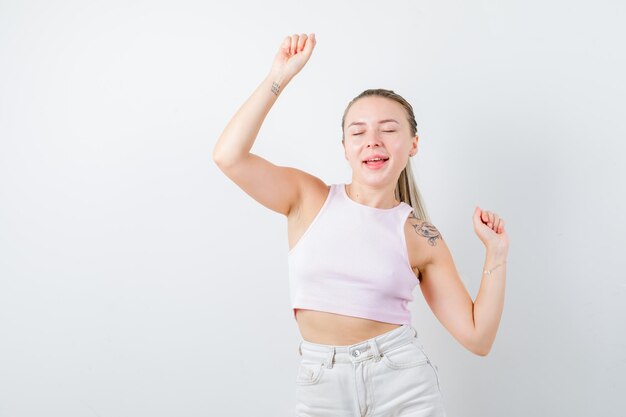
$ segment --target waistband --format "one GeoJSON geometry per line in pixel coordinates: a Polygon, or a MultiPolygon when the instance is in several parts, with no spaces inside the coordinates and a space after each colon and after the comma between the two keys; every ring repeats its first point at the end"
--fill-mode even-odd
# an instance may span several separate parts
{"type": "Polygon", "coordinates": [[[408,324],[402,324],[400,327],[372,338],[351,345],[341,346],[318,344],[304,340],[300,341],[299,352],[303,359],[320,362],[328,368],[332,368],[333,363],[354,363],[371,359],[376,361],[380,360],[384,353],[404,345],[418,338],[417,330],[412,326],[408,324]]]}

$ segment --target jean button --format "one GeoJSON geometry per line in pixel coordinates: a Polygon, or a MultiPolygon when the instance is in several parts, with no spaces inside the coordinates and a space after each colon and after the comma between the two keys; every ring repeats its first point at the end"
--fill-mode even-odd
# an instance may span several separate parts
{"type": "Polygon", "coordinates": [[[357,351],[356,349],[353,353],[353,356],[357,357],[358,356],[359,356],[361,352],[357,349],[357,351]]]}

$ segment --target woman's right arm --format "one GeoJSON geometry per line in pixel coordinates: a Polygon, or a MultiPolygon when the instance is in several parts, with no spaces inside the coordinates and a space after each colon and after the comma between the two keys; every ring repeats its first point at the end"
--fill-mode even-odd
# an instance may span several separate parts
{"type": "Polygon", "coordinates": [[[308,174],[294,168],[277,166],[266,160],[250,152],[262,124],[271,108],[284,88],[306,63],[310,57],[316,42],[315,37],[302,34],[286,37],[280,47],[269,73],[266,77],[231,119],[217,141],[213,150],[213,159],[220,169],[224,173],[242,189],[261,204],[277,212],[287,215],[297,203],[301,194],[300,190],[308,174]]]}

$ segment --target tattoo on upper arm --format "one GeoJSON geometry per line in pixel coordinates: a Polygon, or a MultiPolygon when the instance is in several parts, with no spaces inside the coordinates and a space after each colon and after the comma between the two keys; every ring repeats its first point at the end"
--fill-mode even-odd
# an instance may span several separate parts
{"type": "Polygon", "coordinates": [[[411,213],[411,218],[420,221],[417,223],[411,223],[415,230],[417,234],[427,238],[428,242],[431,246],[435,246],[437,239],[441,239],[441,235],[437,228],[431,223],[426,221],[421,220],[416,217],[414,212],[411,213]]]}

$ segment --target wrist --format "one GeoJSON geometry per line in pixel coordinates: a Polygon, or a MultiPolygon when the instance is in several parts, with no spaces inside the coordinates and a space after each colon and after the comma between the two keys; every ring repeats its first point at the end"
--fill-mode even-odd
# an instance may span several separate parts
{"type": "Polygon", "coordinates": [[[498,269],[499,268],[504,269],[504,268],[506,264],[506,260],[504,260],[497,263],[488,266],[486,262],[486,267],[483,268],[483,274],[486,275],[490,276],[494,270],[498,269]]]}
{"type": "Polygon", "coordinates": [[[275,72],[270,72],[267,77],[267,78],[272,86],[275,82],[281,91],[287,84],[288,84],[292,77],[289,76],[283,73],[275,72]]]}
{"type": "Polygon", "coordinates": [[[509,251],[505,248],[504,248],[497,244],[489,244],[485,246],[488,257],[497,258],[495,259],[505,260],[509,251]]]}
{"type": "Polygon", "coordinates": [[[493,251],[487,250],[484,265],[485,263],[485,268],[491,269],[497,265],[506,263],[507,259],[507,254],[497,251],[493,251]]]}

